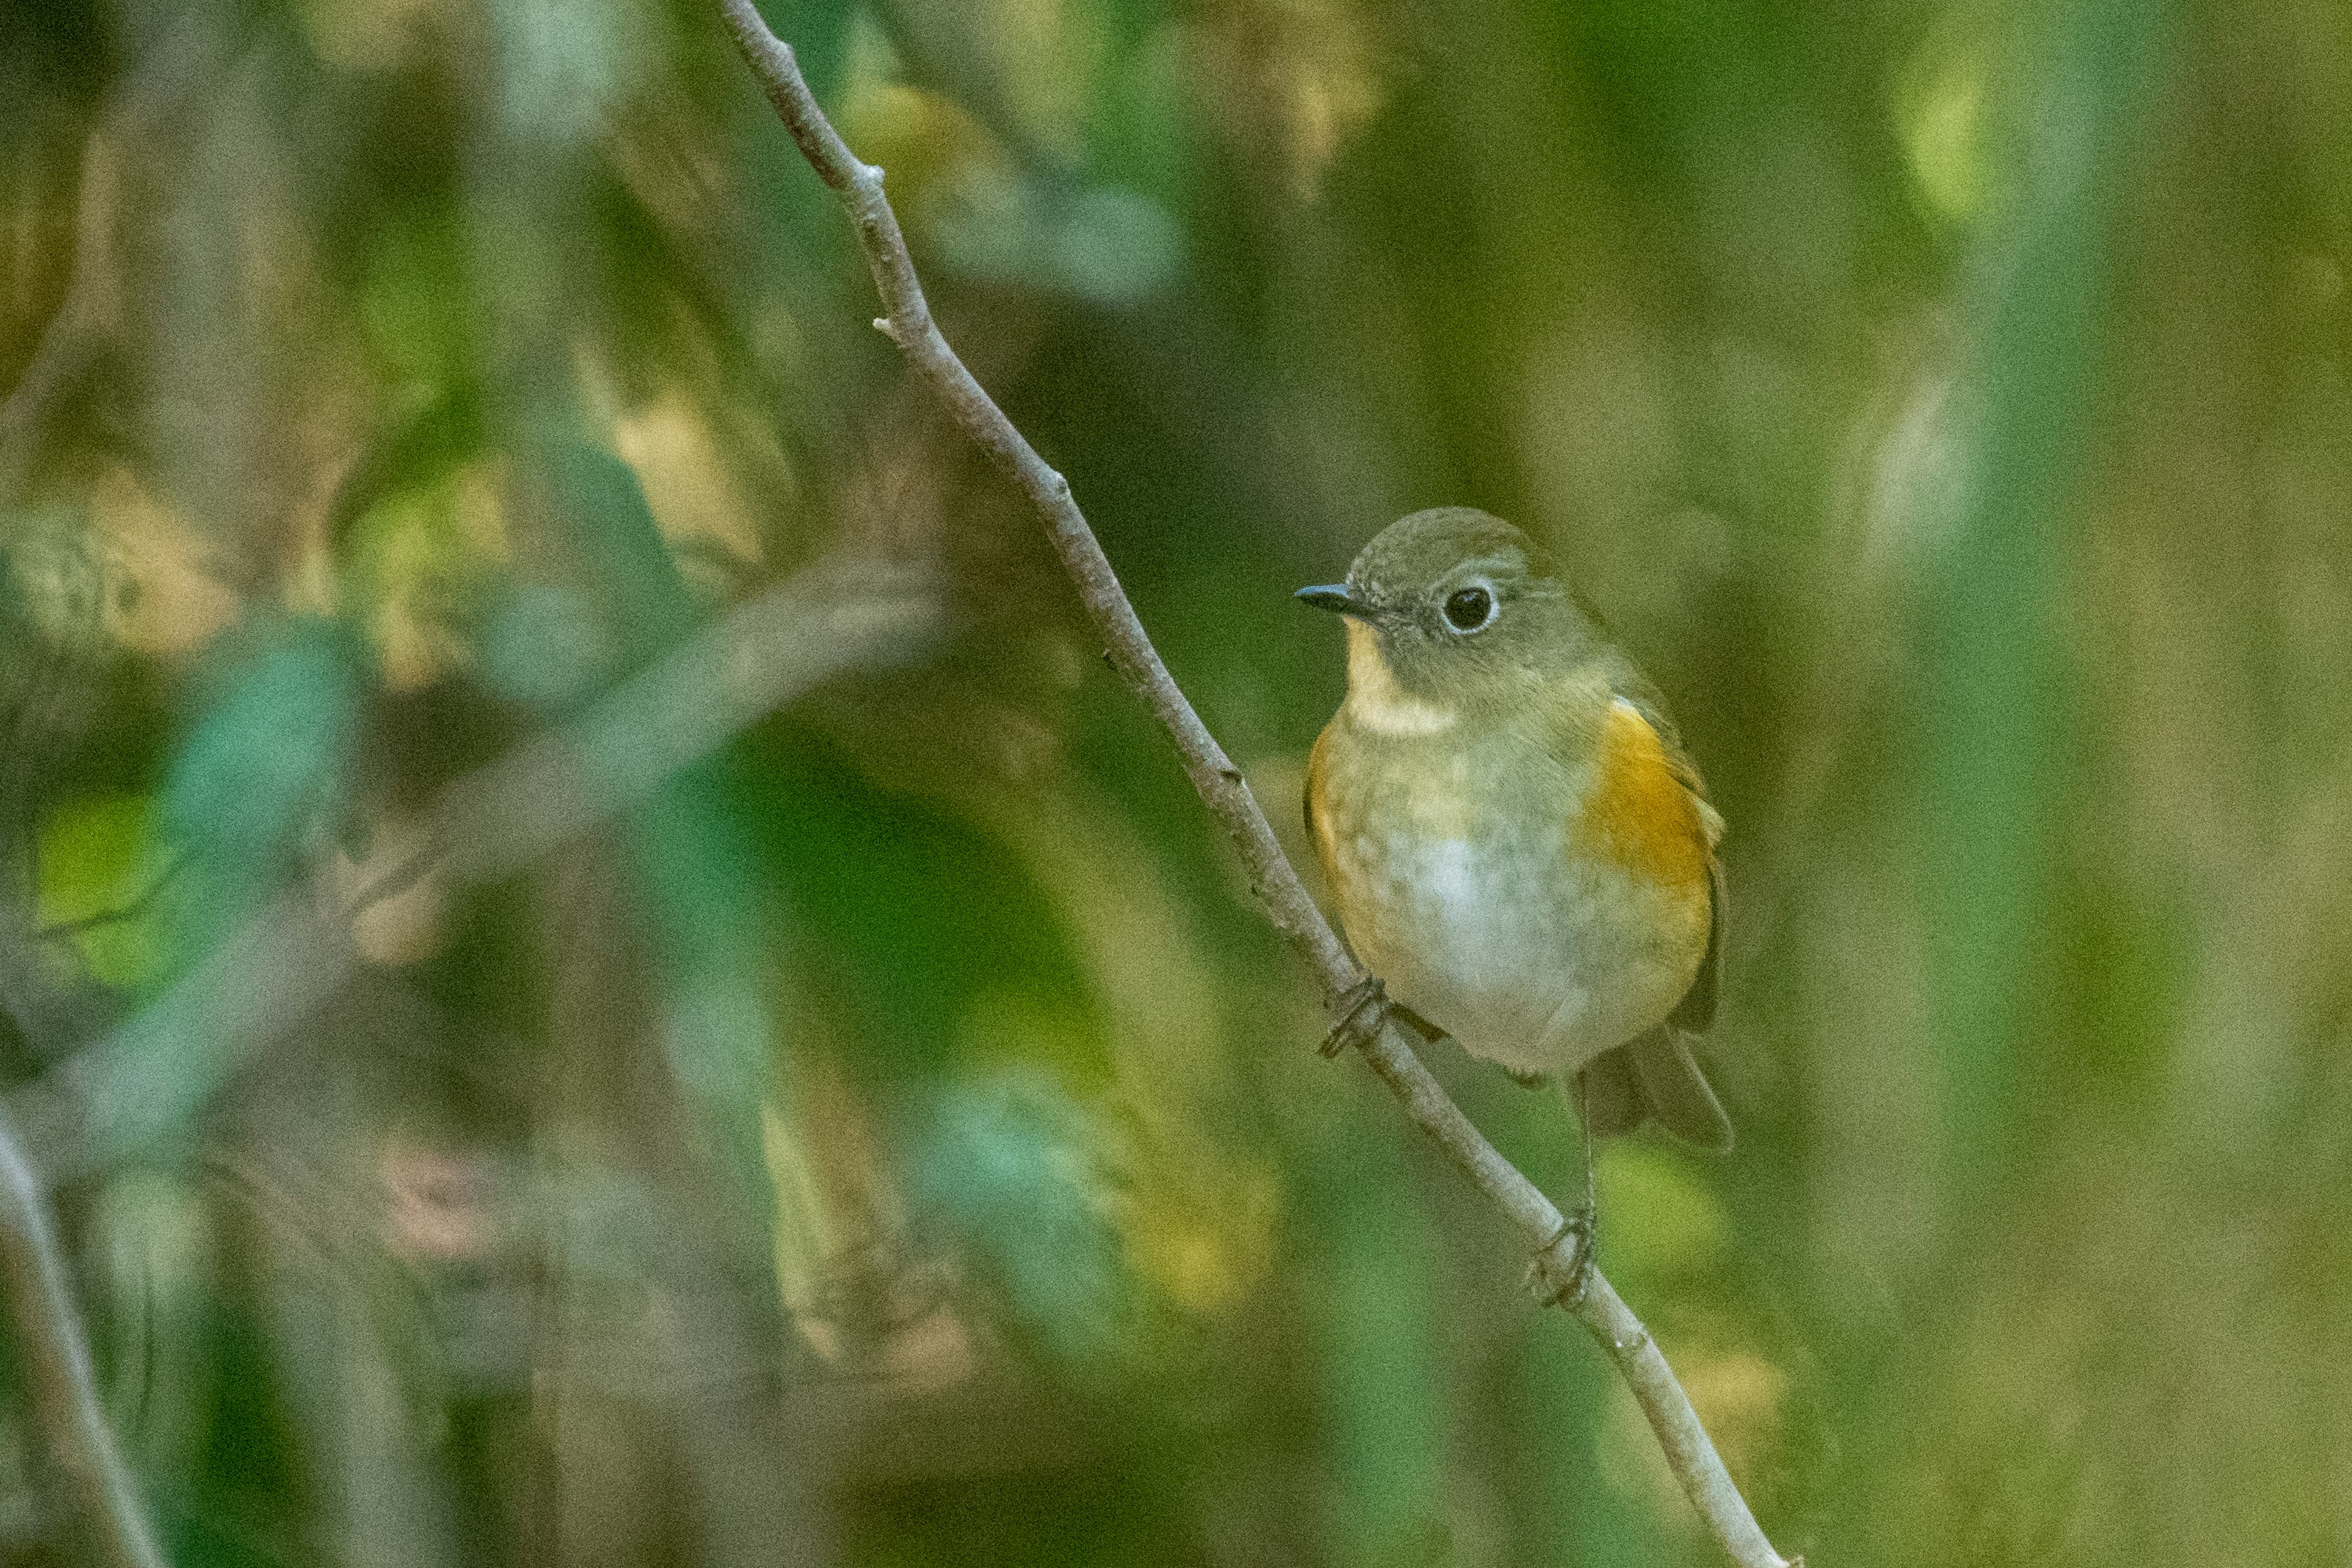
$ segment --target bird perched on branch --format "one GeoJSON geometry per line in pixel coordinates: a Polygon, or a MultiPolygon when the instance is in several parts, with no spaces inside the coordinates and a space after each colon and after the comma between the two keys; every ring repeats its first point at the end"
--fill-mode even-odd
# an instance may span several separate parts
{"type": "Polygon", "coordinates": [[[1653,684],[1614,647],[1525,533],[1479,510],[1450,507],[1414,513],[1390,526],[1362,549],[1343,584],[1301,588],[1297,598],[1345,617],[1349,693],[1312,749],[1305,809],[1350,946],[1388,993],[1371,984],[1337,1032],[1378,1026],[1384,1001],[1431,1038],[1440,1030],[1530,1084],[1550,1079],[1568,1089],[1591,1137],[1633,1129],[1648,1117],[1701,1148],[1727,1150],[1732,1129],[1687,1044],[1713,1020],[1726,899],[1716,847],[1723,826],[1653,684]]]}

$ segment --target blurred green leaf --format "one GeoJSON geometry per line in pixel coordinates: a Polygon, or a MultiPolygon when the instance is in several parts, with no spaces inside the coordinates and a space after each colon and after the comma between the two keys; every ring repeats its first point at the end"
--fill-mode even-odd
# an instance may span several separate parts
{"type": "Polygon", "coordinates": [[[914,1184],[924,1214],[972,1265],[1022,1334],[1052,1357],[1085,1370],[1129,1360],[1139,1351],[1134,1287],[1123,1266],[1123,1243],[1110,1215],[1118,1195],[1101,1146],[1104,1133],[1091,1114],[1049,1078],[1018,1068],[943,1083],[914,1158],[914,1184]]]}
{"type": "Polygon", "coordinates": [[[288,867],[307,838],[334,826],[329,818],[341,794],[362,692],[349,641],[339,626],[318,620],[290,620],[255,628],[174,757],[158,804],[162,833],[197,854],[207,877],[255,891],[288,867]]]}
{"type": "MultiPolygon", "coordinates": [[[[1066,1563],[1713,1562],[1604,1358],[1511,1291],[1520,1260],[1355,1070],[1314,1060],[1315,1009],[1150,716],[1110,674],[1034,520],[879,335],[856,237],[746,75],[706,1],[60,7],[0,12],[0,881],[48,924],[143,908],[32,945],[0,1025],[32,1136],[56,1157],[110,1393],[178,1562],[1066,1563]],[[856,673],[496,887],[458,888],[407,856],[435,794],[806,563],[872,560],[934,584],[954,636],[923,663],[856,673]],[[257,907],[331,910],[363,885],[343,994],[310,995],[344,951],[252,981],[224,945],[257,907]],[[449,1147],[387,1163],[384,1128],[430,1127],[449,1147]],[[219,958],[229,996],[176,987],[219,958]]],[[[1665,693],[1729,823],[1728,985],[1710,1057],[1740,1135],[1719,1163],[1638,1138],[1600,1153],[1602,1257],[1675,1360],[1777,1542],[1822,1562],[2326,1562],[2346,1373],[2352,747],[2352,49],[2335,0],[2152,10],[2104,0],[1367,5],[1361,0],[814,0],[768,8],[860,155],[884,165],[941,327],[1078,496],[1173,670],[1288,831],[1307,744],[1340,697],[1341,640],[1287,600],[1412,507],[1483,503],[1541,536],[1665,693]]],[[[1556,1197],[1580,1176],[1559,1106],[1435,1048],[1472,1117],[1556,1197]]],[[[0,1422],[0,1531],[37,1530],[37,1468],[0,1422]]]]}
{"type": "Polygon", "coordinates": [[[153,980],[168,952],[167,909],[155,907],[154,899],[166,891],[174,865],[151,839],[154,801],[144,795],[95,797],[68,805],[53,816],[44,830],[39,858],[41,870],[40,915],[45,925],[75,925],[74,942],[93,975],[109,984],[137,991],[153,980]]]}

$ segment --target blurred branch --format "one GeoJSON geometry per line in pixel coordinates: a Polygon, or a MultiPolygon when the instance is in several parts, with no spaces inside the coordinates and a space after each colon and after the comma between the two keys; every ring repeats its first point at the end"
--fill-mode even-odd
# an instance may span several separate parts
{"type": "MultiPolygon", "coordinates": [[[[505,877],[625,807],[801,691],[843,670],[895,662],[927,639],[938,618],[939,605],[928,583],[912,573],[878,563],[813,569],[744,605],[619,687],[580,721],[534,739],[449,786],[435,809],[428,844],[438,847],[438,872],[462,884],[505,877]]],[[[362,904],[383,895],[371,889],[362,904]]]]}
{"type": "Polygon", "coordinates": [[[1233,840],[1270,920],[1314,970],[1340,1035],[1352,1040],[1414,1120],[1532,1242],[1546,1295],[1573,1313],[1613,1359],[1642,1405],[1684,1489],[1724,1548],[1742,1568],[1789,1568],[1764,1536],[1651,1335],[1597,1269],[1555,1205],[1486,1140],[1427,1070],[1381,1003],[1377,985],[1357,964],[1307,894],[1239,772],[1212,736],[1159,658],[1062,474],[1045,463],[979,384],[940,333],[883,185],[883,171],[857,160],[824,115],[802,78],[793,51],[768,29],[750,0],[716,0],[729,31],[801,151],[848,212],[887,315],[875,324],[896,342],[961,426],[1030,497],[1099,633],[1113,666],[1168,729],[1199,795],[1233,840]]]}
{"type": "Polygon", "coordinates": [[[69,1497],[70,1515],[81,1521],[112,1568],[163,1568],[165,1563],[150,1529],[127,1468],[104,1417],[85,1331],[69,1287],[68,1269],[47,1211],[40,1183],[25,1159],[12,1123],[0,1115],[0,1273],[5,1275],[7,1310],[41,1441],[69,1497]]]}
{"type": "MultiPolygon", "coordinates": [[[[97,1557],[114,1568],[164,1568],[165,1563],[102,1407],[86,1331],[46,1202],[44,1180],[27,1156],[14,1119],[0,1109],[0,1286],[40,1444],[66,1494],[65,1516],[76,1521],[97,1557]]],[[[112,243],[119,150],[202,79],[206,53],[191,22],[165,28],[134,71],[110,95],[85,144],[76,188],[73,253],[64,293],[15,384],[0,401],[0,508],[16,502],[31,487],[43,441],[60,405],[97,356],[115,306],[112,243]]],[[[64,1004],[44,979],[34,938],[63,933],[22,931],[0,925],[0,1003],[31,1049],[44,1050],[64,1004]]],[[[161,880],[136,901],[142,907],[162,886],[161,880]]]]}
{"type": "Polygon", "coordinates": [[[610,692],[579,719],[536,737],[446,787],[427,816],[423,850],[345,904],[291,889],[253,917],[143,1011],[16,1096],[15,1109],[37,1166],[52,1184],[104,1165],[177,1128],[238,1064],[338,991],[358,964],[348,927],[358,911],[430,872],[458,887],[499,879],[592,829],[772,710],[834,675],[900,660],[929,638],[940,611],[929,583],[901,569],[873,563],[813,567],[732,611],[610,692]]]}
{"type": "Polygon", "coordinates": [[[209,26],[200,7],[188,14],[156,30],[133,68],[110,91],[85,143],[77,185],[73,253],[64,293],[14,387],[0,401],[0,502],[14,502],[30,489],[56,410],[99,357],[121,308],[121,262],[113,239],[123,162],[136,159],[143,142],[215,71],[221,53],[221,30],[209,26]]]}
{"type": "Polygon", "coordinates": [[[919,86],[932,88],[957,104],[1002,145],[1024,172],[1061,188],[1076,184],[1080,174],[1070,160],[1055,153],[1027,129],[1003,89],[1002,75],[987,68],[976,34],[977,13],[961,4],[941,6],[910,5],[907,0],[880,0],[871,9],[907,77],[919,86]]]}
{"type": "Polygon", "coordinates": [[[41,436],[56,405],[96,353],[107,307],[109,233],[112,218],[115,171],[106,126],[91,132],[86,145],[77,191],[74,252],[66,289],[16,384],[0,402],[0,499],[11,499],[29,484],[41,436]]]}

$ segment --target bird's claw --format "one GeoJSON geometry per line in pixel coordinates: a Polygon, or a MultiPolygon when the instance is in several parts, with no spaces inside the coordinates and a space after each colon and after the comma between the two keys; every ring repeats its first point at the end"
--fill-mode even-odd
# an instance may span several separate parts
{"type": "Polygon", "coordinates": [[[1559,1306],[1572,1311],[1581,1305],[1594,1268],[1595,1220],[1593,1206],[1588,1202],[1563,1216],[1559,1231],[1538,1249],[1528,1268],[1527,1285],[1542,1305],[1559,1306]],[[1563,1246],[1569,1247],[1565,1261],[1559,1256],[1563,1246]]]}
{"type": "Polygon", "coordinates": [[[1340,997],[1341,1013],[1319,1049],[1323,1058],[1335,1058],[1350,1046],[1360,1047],[1376,1035],[1386,1021],[1391,1006],[1382,981],[1377,976],[1367,974],[1340,997]]]}

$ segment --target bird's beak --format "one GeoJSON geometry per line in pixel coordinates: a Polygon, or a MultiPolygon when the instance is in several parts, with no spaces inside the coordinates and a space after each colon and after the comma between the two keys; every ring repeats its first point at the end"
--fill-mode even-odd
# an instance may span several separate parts
{"type": "Polygon", "coordinates": [[[1303,587],[1296,591],[1294,597],[1303,603],[1319,609],[1341,615],[1363,616],[1368,608],[1364,604],[1352,596],[1345,584],[1327,584],[1303,587]]]}

